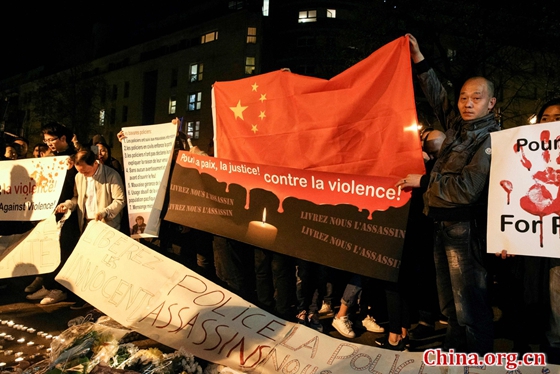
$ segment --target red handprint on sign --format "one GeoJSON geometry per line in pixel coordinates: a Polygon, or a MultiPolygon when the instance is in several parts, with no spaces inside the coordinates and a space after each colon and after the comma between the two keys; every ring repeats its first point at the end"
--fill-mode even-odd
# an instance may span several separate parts
{"type": "MultiPolygon", "coordinates": [[[[535,183],[530,187],[525,196],[521,197],[520,202],[520,207],[527,212],[538,217],[542,223],[543,217],[553,214],[560,215],[560,171],[548,166],[544,170],[540,170],[534,173],[532,177],[535,183]],[[556,196],[550,189],[554,190],[553,185],[556,190],[556,196]]],[[[558,149],[558,144],[560,137],[555,140],[554,145],[550,140],[550,133],[547,129],[541,132],[540,143],[536,142],[522,142],[518,141],[514,146],[514,152],[521,155],[520,163],[530,171],[532,167],[532,163],[526,156],[524,152],[523,146],[528,145],[530,150],[542,149],[542,159],[548,164],[551,160],[550,149],[558,149]]],[[[508,194],[508,205],[509,203],[509,194],[513,188],[512,182],[504,180],[499,183],[505,189],[508,194]]],[[[540,227],[540,246],[543,247],[543,228],[541,222],[540,227]]],[[[560,155],[555,160],[557,164],[560,164],[560,155]]]]}

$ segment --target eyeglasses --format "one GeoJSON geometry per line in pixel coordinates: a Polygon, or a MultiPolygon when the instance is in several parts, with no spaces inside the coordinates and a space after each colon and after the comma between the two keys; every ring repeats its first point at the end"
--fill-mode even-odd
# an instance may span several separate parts
{"type": "Polygon", "coordinates": [[[59,137],[53,137],[55,138],[46,139],[45,138],[43,142],[46,144],[49,144],[54,142],[55,141],[59,139],[59,137]]]}

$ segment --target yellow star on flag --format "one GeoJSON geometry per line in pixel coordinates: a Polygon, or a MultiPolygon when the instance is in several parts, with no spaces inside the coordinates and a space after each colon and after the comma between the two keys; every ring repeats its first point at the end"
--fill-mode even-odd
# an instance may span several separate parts
{"type": "Polygon", "coordinates": [[[261,119],[262,121],[266,116],[264,111],[260,111],[259,119],[260,117],[261,119]]]}
{"type": "Polygon", "coordinates": [[[241,106],[240,99],[237,104],[238,105],[234,107],[230,107],[230,108],[234,113],[234,119],[240,118],[243,120],[244,120],[243,115],[243,111],[247,109],[249,107],[247,106],[241,106]]]}
{"type": "Polygon", "coordinates": [[[256,92],[258,87],[257,83],[255,82],[252,86],[252,91],[255,91],[256,92]]]}
{"type": "Polygon", "coordinates": [[[267,101],[266,94],[261,94],[261,96],[259,100],[261,101],[262,104],[266,99],[267,101]]]}
{"type": "Polygon", "coordinates": [[[253,131],[256,135],[256,133],[258,130],[257,125],[256,124],[252,125],[252,127],[251,131],[253,131]]]}

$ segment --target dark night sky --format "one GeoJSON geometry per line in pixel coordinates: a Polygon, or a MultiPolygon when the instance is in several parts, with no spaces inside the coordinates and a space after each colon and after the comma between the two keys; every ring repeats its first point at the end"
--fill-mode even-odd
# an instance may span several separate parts
{"type": "Polygon", "coordinates": [[[63,60],[68,51],[82,47],[85,53],[91,51],[93,25],[102,23],[109,32],[110,38],[116,38],[127,33],[132,33],[153,20],[180,11],[179,7],[184,9],[188,0],[182,3],[158,1],[157,7],[152,4],[144,6],[138,3],[125,10],[120,6],[117,12],[115,5],[108,7],[98,3],[73,3],[71,7],[52,6],[52,2],[37,2],[33,4],[19,0],[10,3],[10,9],[1,13],[4,19],[0,21],[0,34],[2,38],[2,63],[0,67],[0,78],[13,75],[42,65],[44,61],[53,60],[63,60]]]}

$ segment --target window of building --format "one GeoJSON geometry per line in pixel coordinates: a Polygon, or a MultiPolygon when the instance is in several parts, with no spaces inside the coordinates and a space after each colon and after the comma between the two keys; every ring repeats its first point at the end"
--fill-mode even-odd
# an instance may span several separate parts
{"type": "Polygon", "coordinates": [[[228,6],[229,9],[232,10],[239,10],[244,8],[244,5],[245,1],[243,0],[232,0],[234,1],[229,1],[228,6]]]}
{"type": "Polygon", "coordinates": [[[257,35],[256,31],[257,31],[256,27],[248,27],[247,38],[247,43],[250,44],[254,44],[257,42],[257,38],[256,35],[257,35]]]}
{"type": "Polygon", "coordinates": [[[246,57],[245,66],[245,74],[254,74],[255,68],[255,57],[246,57]]]}
{"type": "Polygon", "coordinates": [[[173,68],[171,72],[171,82],[170,86],[172,87],[176,87],[178,83],[178,70],[177,68],[173,68]]]}
{"type": "Polygon", "coordinates": [[[188,95],[188,105],[187,110],[190,111],[200,110],[201,108],[201,100],[202,92],[197,92],[188,95]]]}
{"type": "Polygon", "coordinates": [[[128,106],[123,106],[122,111],[122,122],[124,123],[128,121],[128,106]]]}
{"type": "Polygon", "coordinates": [[[263,9],[262,7],[263,16],[268,16],[269,14],[269,0],[264,0],[263,3],[263,9]]]}
{"type": "Polygon", "coordinates": [[[189,121],[191,122],[187,122],[187,136],[194,139],[199,139],[200,135],[200,121],[189,121]]]}
{"type": "Polygon", "coordinates": [[[196,63],[190,65],[190,82],[202,81],[203,77],[203,63],[196,63]]]}
{"type": "Polygon", "coordinates": [[[201,36],[201,44],[209,43],[218,39],[218,31],[214,31],[205,34],[201,36]]]}
{"type": "Polygon", "coordinates": [[[304,11],[300,11],[299,13],[298,22],[301,23],[316,22],[317,20],[317,11],[315,10],[306,10],[304,11]]]}
{"type": "Polygon", "coordinates": [[[112,93],[111,98],[112,100],[116,100],[118,95],[118,89],[117,85],[113,85],[112,88],[112,93]]]}
{"type": "Polygon", "coordinates": [[[169,100],[169,114],[175,114],[176,112],[176,107],[177,101],[176,103],[176,98],[175,96],[171,96],[169,100]]]}
{"type": "Polygon", "coordinates": [[[128,98],[129,97],[130,85],[130,84],[127,80],[124,84],[124,89],[123,96],[124,98],[128,98]]]}
{"type": "Polygon", "coordinates": [[[99,113],[99,126],[104,126],[105,124],[105,110],[103,109],[101,109],[99,113]]]}
{"type": "Polygon", "coordinates": [[[115,124],[116,122],[116,110],[115,108],[111,108],[110,113],[110,124],[115,124]]]}
{"type": "Polygon", "coordinates": [[[336,9],[327,9],[327,18],[336,18],[336,9]]]}

